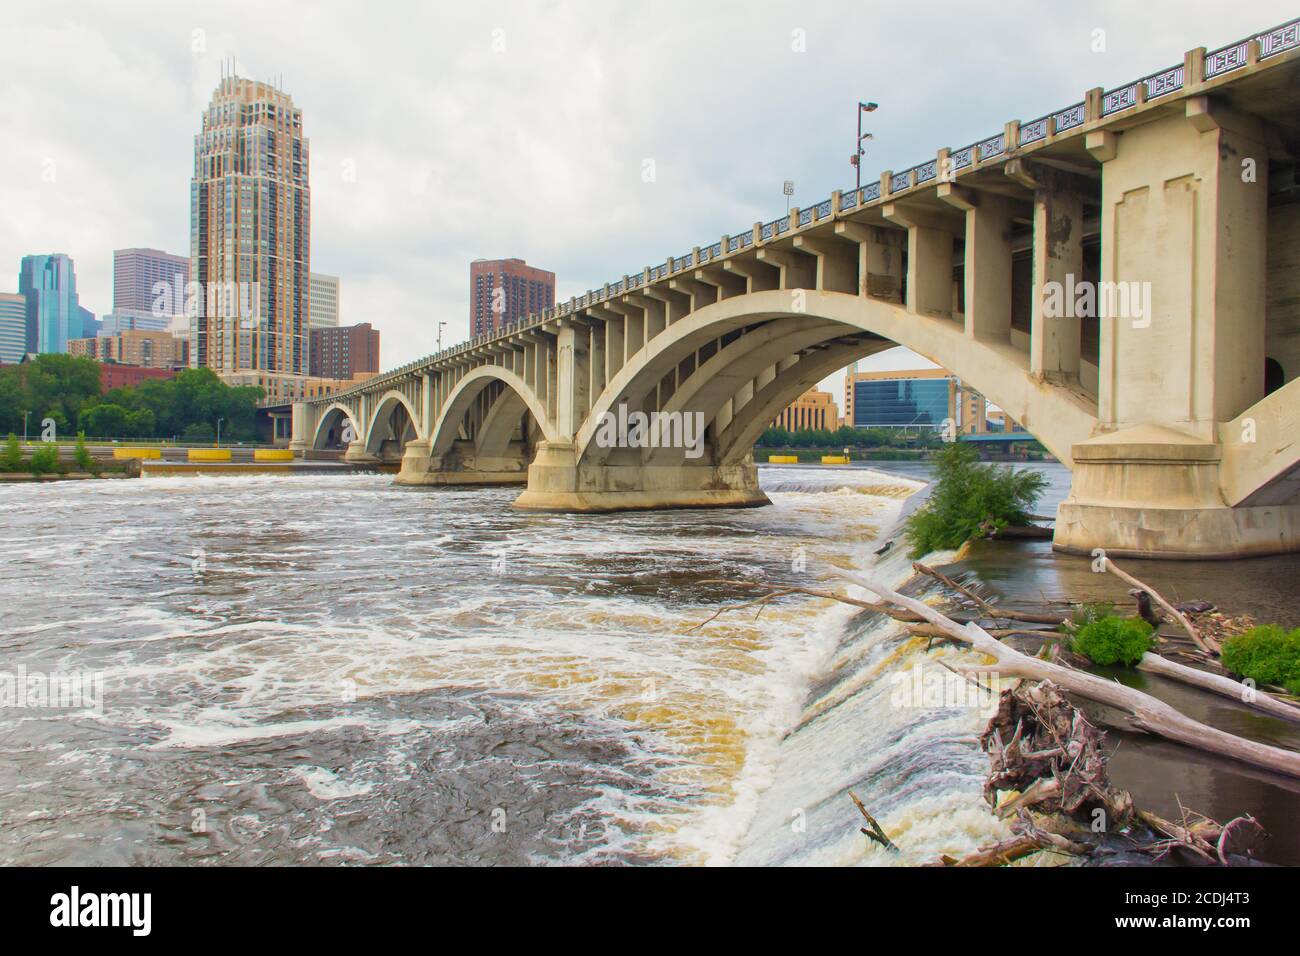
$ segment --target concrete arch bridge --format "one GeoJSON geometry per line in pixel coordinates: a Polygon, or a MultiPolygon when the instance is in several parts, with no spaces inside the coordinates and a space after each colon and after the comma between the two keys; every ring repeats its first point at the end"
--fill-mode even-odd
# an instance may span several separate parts
{"type": "Polygon", "coordinates": [[[1054,543],[1064,550],[1181,557],[1228,557],[1300,549],[1300,197],[1295,172],[1300,140],[1300,39],[1296,22],[1217,51],[1189,50],[1182,63],[1113,90],[1090,89],[1081,101],[1034,121],[1009,123],[997,134],[802,209],[694,248],[488,336],[482,336],[336,394],[293,406],[294,448],[343,447],[350,461],[400,461],[400,484],[523,484],[516,507],[581,511],[764,504],[752,457],[753,442],[794,398],[840,367],[895,345],[904,345],[956,374],[1005,410],[1072,469],[1072,492],[1058,514],[1054,543]]]}

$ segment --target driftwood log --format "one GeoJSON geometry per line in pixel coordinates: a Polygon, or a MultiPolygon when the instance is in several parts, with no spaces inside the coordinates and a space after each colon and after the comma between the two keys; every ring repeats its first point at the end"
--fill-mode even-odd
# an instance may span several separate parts
{"type": "Polygon", "coordinates": [[[1146,592],[1168,614],[1183,628],[1201,651],[1213,658],[1218,656],[1220,649],[1203,638],[1186,616],[1160,595],[1157,591],[1118,567],[1111,558],[1101,555],[1100,559],[1103,568],[1121,579],[1133,588],[1146,592]]]}
{"type": "Polygon", "coordinates": [[[963,668],[970,672],[990,671],[1005,676],[1019,677],[1037,681],[1050,680],[1067,691],[1127,713],[1134,727],[1195,748],[1300,779],[1300,753],[1244,739],[1198,722],[1164,702],[1140,691],[1100,677],[1027,655],[997,640],[976,624],[958,624],[922,602],[902,595],[878,583],[844,571],[836,570],[835,575],[878,596],[887,602],[918,615],[956,639],[993,659],[994,665],[970,666],[963,668]]]}

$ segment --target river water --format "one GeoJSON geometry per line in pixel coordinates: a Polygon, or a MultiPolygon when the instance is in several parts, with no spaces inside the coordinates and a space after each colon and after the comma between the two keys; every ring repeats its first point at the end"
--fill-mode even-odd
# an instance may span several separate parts
{"type": "MultiPolygon", "coordinates": [[[[909,698],[898,677],[969,656],[956,648],[931,653],[892,624],[842,605],[798,597],[708,617],[755,594],[719,579],[819,584],[827,568],[853,568],[897,585],[911,574],[901,547],[874,554],[925,471],[890,465],[886,471],[792,467],[759,469],[774,506],[755,510],[640,513],[600,517],[518,513],[509,507],[517,489],[408,490],[381,475],[187,477],[1,486],[0,669],[102,679],[98,707],[0,709],[0,862],[8,864],[921,863],[1006,835],[981,801],[985,759],[973,744],[988,711],[970,702],[909,698]],[[864,800],[904,852],[890,856],[862,837],[848,789],[864,800]]],[[[1243,794],[1287,793],[1271,780],[1243,794]]]]}

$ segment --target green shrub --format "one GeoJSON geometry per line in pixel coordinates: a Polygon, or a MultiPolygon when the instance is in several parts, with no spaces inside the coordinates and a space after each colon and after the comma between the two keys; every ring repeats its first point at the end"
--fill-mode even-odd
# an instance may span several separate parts
{"type": "Polygon", "coordinates": [[[6,471],[13,472],[18,472],[22,470],[23,462],[22,450],[16,435],[11,432],[8,437],[3,458],[3,466],[6,471]]]}
{"type": "Polygon", "coordinates": [[[59,456],[58,445],[51,443],[42,443],[32,454],[27,465],[32,474],[46,474],[56,472],[59,466],[59,456]]]}
{"type": "Polygon", "coordinates": [[[1028,524],[1030,512],[1046,485],[1046,477],[1038,471],[1006,469],[979,463],[976,451],[968,445],[951,442],[935,455],[937,483],[930,497],[907,521],[906,532],[913,558],[933,551],[955,548],[981,533],[981,529],[987,522],[999,530],[1009,525],[1028,524]]]}
{"type": "Polygon", "coordinates": [[[1261,625],[1227,639],[1223,644],[1221,654],[1224,665],[1236,675],[1254,680],[1257,685],[1271,684],[1284,687],[1293,694],[1300,694],[1300,627],[1289,631],[1278,625],[1261,625]]]}
{"type": "Polygon", "coordinates": [[[1087,657],[1096,664],[1103,665],[1121,664],[1131,666],[1137,663],[1152,645],[1152,626],[1142,619],[1106,615],[1089,621],[1080,627],[1071,644],[1072,650],[1087,657]]]}
{"type": "Polygon", "coordinates": [[[94,461],[85,444],[85,432],[79,432],[77,437],[74,454],[75,461],[79,469],[84,472],[92,472],[95,467],[94,461]]]}
{"type": "Polygon", "coordinates": [[[1083,603],[1070,619],[1075,630],[1095,622],[1115,615],[1115,605],[1111,602],[1104,602],[1083,603]]]}

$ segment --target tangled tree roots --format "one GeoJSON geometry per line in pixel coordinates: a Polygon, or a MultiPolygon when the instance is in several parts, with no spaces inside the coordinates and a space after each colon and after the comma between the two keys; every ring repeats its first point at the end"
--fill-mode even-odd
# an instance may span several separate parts
{"type": "Polygon", "coordinates": [[[1061,813],[1088,825],[1097,819],[1097,810],[1104,811],[1106,828],[1125,827],[1135,812],[1129,793],[1114,788],[1108,780],[1106,755],[1102,749],[1104,736],[1069,702],[1053,682],[1025,683],[1002,693],[997,711],[981,737],[981,747],[990,755],[990,769],[984,791],[985,798],[1001,817],[1032,807],[1038,813],[1061,813]],[[999,803],[997,793],[1010,791],[1016,795],[999,803]]]}

